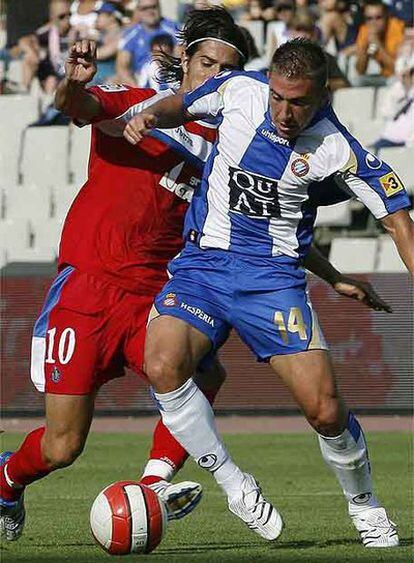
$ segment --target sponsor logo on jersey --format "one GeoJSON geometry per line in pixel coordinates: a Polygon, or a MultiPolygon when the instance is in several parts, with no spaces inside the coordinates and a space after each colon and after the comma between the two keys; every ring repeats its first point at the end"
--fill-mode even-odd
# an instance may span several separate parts
{"type": "Polygon", "coordinates": [[[305,158],[306,157],[299,157],[301,158],[297,158],[292,162],[291,166],[291,170],[295,176],[299,177],[303,177],[308,173],[310,168],[309,164],[305,158]]]}
{"type": "Polygon", "coordinates": [[[178,305],[178,301],[177,297],[175,293],[168,293],[165,297],[163,301],[164,306],[169,307],[174,307],[178,305]]]}
{"type": "Polygon", "coordinates": [[[230,210],[252,217],[262,217],[266,218],[277,217],[280,215],[280,208],[278,198],[277,185],[277,181],[269,178],[250,173],[240,169],[229,167],[230,210]]]}
{"type": "Polygon", "coordinates": [[[279,136],[275,133],[274,132],[264,128],[262,128],[260,132],[264,137],[268,139],[272,142],[276,144],[284,145],[289,147],[289,141],[279,136]]]}
{"type": "Polygon", "coordinates": [[[381,168],[382,164],[383,164],[381,160],[376,156],[370,153],[367,153],[365,159],[366,164],[368,168],[375,170],[381,168]]]}
{"type": "Polygon", "coordinates": [[[204,322],[214,328],[215,324],[215,323],[213,318],[198,307],[192,306],[184,302],[181,303],[181,308],[204,322]]]}
{"type": "Polygon", "coordinates": [[[61,377],[61,373],[57,367],[54,367],[51,374],[51,378],[52,382],[57,383],[60,381],[61,377]]]}
{"type": "Polygon", "coordinates": [[[379,178],[380,183],[387,197],[390,197],[404,190],[404,186],[398,177],[393,171],[389,173],[384,175],[379,178]]]}
{"type": "Polygon", "coordinates": [[[111,93],[112,92],[128,91],[128,88],[122,84],[102,84],[97,86],[103,91],[111,93]]]}
{"type": "Polygon", "coordinates": [[[216,464],[217,462],[217,456],[214,454],[206,454],[197,460],[198,465],[202,468],[211,470],[216,464]]]}
{"type": "Polygon", "coordinates": [[[194,144],[193,141],[190,136],[187,132],[184,127],[177,127],[176,130],[177,133],[183,143],[188,145],[192,148],[194,144]]]}

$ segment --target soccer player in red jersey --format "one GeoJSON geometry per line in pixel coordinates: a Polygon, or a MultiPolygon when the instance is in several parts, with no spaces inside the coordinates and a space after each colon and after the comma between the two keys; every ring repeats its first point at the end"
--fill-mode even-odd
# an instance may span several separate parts
{"type": "MultiPolygon", "coordinates": [[[[171,93],[118,85],[107,85],[85,88],[96,72],[94,43],[82,40],[72,47],[66,65],[66,77],[57,90],[56,106],[79,122],[93,123],[88,179],[69,210],[61,238],[58,265],[59,274],[52,284],[34,329],[32,352],[32,379],[38,390],[45,393],[46,424],[28,434],[16,453],[2,455],[0,477],[0,495],[2,507],[1,532],[6,539],[18,539],[23,529],[24,518],[23,495],[24,487],[57,469],[70,465],[83,450],[93,414],[96,393],[105,381],[124,375],[125,366],[141,373],[146,324],[153,300],[167,280],[166,263],[181,250],[183,219],[191,194],[200,181],[202,167],[215,139],[215,125],[199,124],[160,134],[137,148],[130,145],[122,136],[124,125],[133,115],[158,99],[171,93]]],[[[193,89],[209,77],[222,71],[241,68],[247,58],[247,46],[241,31],[227,12],[218,9],[194,12],[187,22],[183,34],[186,48],[182,57],[182,90],[193,89]]],[[[151,457],[158,461],[145,472],[144,483],[171,477],[186,457],[185,452],[160,422],[156,429],[151,457]]],[[[165,482],[164,488],[158,484],[157,491],[164,499],[181,497],[170,517],[182,517],[199,501],[201,490],[199,484],[170,485],[165,482]]],[[[214,362],[208,369],[206,395],[211,400],[219,383],[223,369],[214,362]]]]}
{"type": "MultiPolygon", "coordinates": [[[[3,455],[0,476],[0,501],[3,506],[2,532],[6,539],[18,539],[22,531],[24,519],[23,496],[24,487],[54,470],[71,464],[83,450],[93,414],[95,397],[101,385],[109,380],[123,375],[125,366],[141,372],[146,323],[153,300],[166,281],[166,264],[181,248],[183,218],[193,191],[200,182],[201,170],[216,137],[214,124],[195,123],[173,130],[157,131],[137,147],[130,146],[122,136],[125,125],[135,114],[162,97],[173,93],[134,88],[123,85],[107,85],[85,88],[96,71],[94,44],[84,40],[73,47],[66,66],[66,76],[57,93],[57,106],[80,122],[93,124],[88,180],[79,193],[66,218],[59,252],[59,274],[51,286],[41,314],[35,326],[32,350],[32,379],[37,388],[45,393],[46,425],[29,433],[17,453],[3,455]]],[[[171,58],[169,67],[172,75],[179,79],[183,91],[193,89],[210,76],[223,70],[240,68],[247,57],[247,48],[237,26],[224,10],[212,9],[193,12],[183,31],[185,50],[180,65],[171,58]]],[[[181,495],[181,503],[169,514],[176,519],[190,512],[200,499],[201,489],[197,483],[167,484],[188,456],[160,421],[155,429],[153,445],[142,483],[153,486],[165,500],[181,495]]],[[[207,369],[201,370],[197,381],[211,402],[224,378],[224,369],[214,360],[207,369]]],[[[368,286],[358,288],[348,283],[341,293],[351,293],[374,306],[382,306],[368,286]]],[[[331,272],[324,261],[314,263],[315,272],[327,280],[331,272]]]]}

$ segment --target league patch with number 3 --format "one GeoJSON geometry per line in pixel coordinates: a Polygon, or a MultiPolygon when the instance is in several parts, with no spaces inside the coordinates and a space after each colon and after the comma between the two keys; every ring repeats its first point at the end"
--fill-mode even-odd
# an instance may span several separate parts
{"type": "Polygon", "coordinates": [[[386,196],[390,197],[405,189],[403,185],[399,178],[398,178],[394,172],[391,172],[379,178],[379,180],[384,191],[386,196]]]}

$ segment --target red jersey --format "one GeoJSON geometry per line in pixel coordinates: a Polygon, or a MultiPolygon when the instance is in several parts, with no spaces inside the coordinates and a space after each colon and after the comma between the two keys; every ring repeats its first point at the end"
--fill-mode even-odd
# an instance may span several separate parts
{"type": "Polygon", "coordinates": [[[193,123],[174,129],[154,131],[154,137],[147,137],[137,146],[130,145],[122,136],[123,126],[132,116],[162,97],[170,95],[171,91],[156,94],[155,90],[134,88],[122,85],[105,85],[93,87],[89,90],[100,100],[101,112],[92,125],[88,179],[73,202],[66,218],[60,243],[59,268],[70,265],[82,271],[103,277],[115,284],[135,293],[156,293],[166,280],[166,265],[182,248],[183,219],[193,192],[201,182],[202,166],[209,154],[216,135],[216,128],[207,124],[193,123]]]}

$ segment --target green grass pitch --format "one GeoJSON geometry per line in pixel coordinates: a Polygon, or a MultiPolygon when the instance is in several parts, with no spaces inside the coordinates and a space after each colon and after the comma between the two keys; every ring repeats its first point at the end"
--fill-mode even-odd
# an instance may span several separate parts
{"type": "MultiPolygon", "coordinates": [[[[232,435],[225,438],[233,456],[243,469],[254,474],[261,484],[265,494],[278,508],[284,517],[285,529],[278,542],[266,542],[249,530],[227,510],[225,499],[209,474],[199,469],[190,460],[181,473],[181,478],[201,481],[204,488],[204,497],[194,513],[181,521],[171,523],[163,542],[150,556],[126,556],[120,561],[209,562],[327,562],[413,562],[413,546],[412,529],[413,515],[412,444],[410,435],[402,433],[374,433],[369,436],[370,451],[377,492],[387,508],[390,516],[398,523],[401,542],[400,548],[380,550],[365,550],[358,542],[356,533],[347,517],[345,503],[334,478],[322,461],[315,437],[311,434],[276,435],[232,435]]],[[[1,563],[24,561],[30,563],[45,562],[56,563],[69,561],[88,563],[111,559],[94,544],[88,528],[89,509],[97,493],[106,485],[117,480],[135,478],[144,464],[150,437],[130,434],[92,434],[85,452],[73,467],[55,473],[46,479],[31,486],[26,495],[28,518],[24,536],[17,543],[2,545],[1,563]]],[[[13,449],[20,443],[21,435],[3,435],[3,447],[13,449]]]]}

